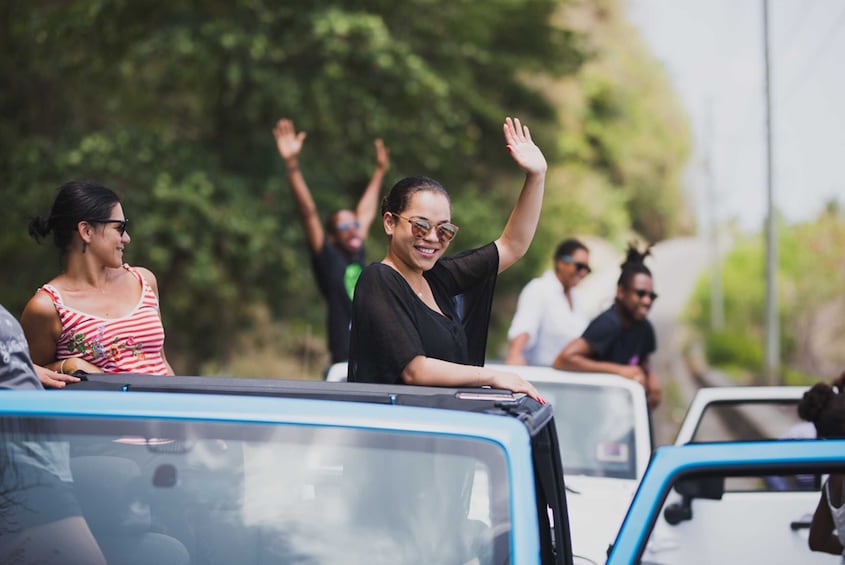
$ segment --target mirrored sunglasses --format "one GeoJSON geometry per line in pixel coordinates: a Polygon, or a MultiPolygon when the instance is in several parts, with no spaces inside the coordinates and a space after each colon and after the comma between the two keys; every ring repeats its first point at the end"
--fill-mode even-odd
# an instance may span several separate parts
{"type": "Polygon", "coordinates": [[[587,274],[591,274],[591,268],[588,264],[574,261],[572,257],[568,255],[564,255],[560,257],[565,263],[574,265],[578,271],[583,271],[587,274]]]}
{"type": "Polygon", "coordinates": [[[337,232],[344,232],[348,231],[352,229],[360,229],[360,224],[357,220],[349,222],[343,222],[336,224],[335,228],[337,232]]]}
{"type": "Polygon", "coordinates": [[[451,223],[443,223],[435,226],[427,219],[415,216],[407,218],[395,213],[390,213],[398,218],[407,221],[411,224],[412,233],[416,238],[421,239],[426,237],[430,233],[432,229],[436,229],[438,238],[441,243],[446,243],[452,241],[459,231],[459,227],[451,223]]]}

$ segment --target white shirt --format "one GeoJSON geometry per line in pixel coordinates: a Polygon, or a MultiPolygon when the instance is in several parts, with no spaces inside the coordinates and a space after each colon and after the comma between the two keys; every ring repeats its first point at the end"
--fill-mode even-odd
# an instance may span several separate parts
{"type": "Polygon", "coordinates": [[[572,309],[566,299],[563,286],[552,270],[547,270],[542,277],[531,280],[520,293],[515,314],[508,335],[509,341],[523,333],[528,333],[529,339],[524,352],[525,361],[531,365],[550,366],[559,352],[572,340],[581,336],[589,321],[579,302],[575,289],[571,289],[572,309]]]}

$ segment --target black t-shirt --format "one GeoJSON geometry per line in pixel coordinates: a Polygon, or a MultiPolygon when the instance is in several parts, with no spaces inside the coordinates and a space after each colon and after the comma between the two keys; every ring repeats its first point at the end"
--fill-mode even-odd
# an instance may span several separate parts
{"type": "Polygon", "coordinates": [[[349,257],[342,248],[325,240],[320,252],[312,255],[312,269],[319,288],[327,302],[327,323],[328,345],[331,356],[332,363],[340,362],[348,360],[349,344],[349,331],[352,307],[352,297],[358,277],[363,270],[364,252],[363,247],[354,257],[349,257]]]}
{"type": "Polygon", "coordinates": [[[624,365],[638,365],[656,349],[656,337],[651,323],[646,319],[639,321],[635,321],[625,329],[614,305],[593,320],[588,326],[582,335],[597,354],[596,360],[607,361],[624,365]]]}
{"type": "Polygon", "coordinates": [[[427,307],[396,270],[381,263],[374,263],[366,267],[358,282],[354,297],[348,381],[402,384],[401,374],[408,363],[419,355],[456,363],[482,366],[484,362],[488,327],[499,260],[497,247],[492,243],[483,247],[441,259],[424,276],[443,315],[427,307]],[[463,294],[463,318],[458,316],[455,298],[463,294]]]}

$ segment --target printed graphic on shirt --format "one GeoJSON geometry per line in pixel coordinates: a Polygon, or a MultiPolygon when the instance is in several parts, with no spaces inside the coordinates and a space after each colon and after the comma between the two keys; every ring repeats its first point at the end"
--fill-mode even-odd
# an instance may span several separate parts
{"type": "Polygon", "coordinates": [[[9,335],[8,339],[0,339],[0,360],[4,364],[9,364],[13,355],[23,353],[28,354],[28,345],[26,341],[20,337],[14,335],[9,332],[4,331],[2,334],[4,338],[9,335]]]}
{"type": "Polygon", "coordinates": [[[351,301],[353,299],[354,291],[359,277],[362,271],[362,266],[358,263],[354,263],[347,264],[344,274],[344,283],[346,291],[351,301]]]}
{"type": "Polygon", "coordinates": [[[115,361],[119,359],[124,351],[136,359],[144,360],[143,343],[135,341],[134,337],[131,336],[125,339],[113,338],[110,344],[102,338],[105,330],[105,326],[98,326],[96,335],[91,339],[83,332],[77,333],[72,336],[68,345],[68,350],[72,353],[77,352],[83,355],[89,351],[96,359],[110,359],[115,361]]]}

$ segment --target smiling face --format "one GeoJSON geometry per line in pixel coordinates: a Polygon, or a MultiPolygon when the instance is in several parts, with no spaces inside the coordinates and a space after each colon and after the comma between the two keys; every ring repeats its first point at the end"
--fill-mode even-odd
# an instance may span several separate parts
{"type": "Polygon", "coordinates": [[[89,221],[89,238],[87,252],[95,254],[107,267],[120,267],[123,263],[123,257],[126,245],[131,241],[128,231],[123,231],[125,226],[122,222],[126,219],[120,204],[118,203],[112,208],[111,213],[107,218],[99,218],[95,220],[109,220],[107,221],[89,221]]]}
{"type": "Polygon", "coordinates": [[[589,252],[584,249],[576,249],[570,254],[563,257],[556,258],[555,263],[556,276],[566,290],[573,288],[586,276],[590,273],[589,266],[589,252]]]}
{"type": "Polygon", "coordinates": [[[632,277],[628,285],[624,286],[618,286],[616,298],[618,303],[629,317],[635,320],[641,320],[645,319],[657,296],[654,294],[652,277],[643,273],[638,273],[632,277]]]}
{"type": "Polygon", "coordinates": [[[362,248],[364,239],[361,230],[360,224],[354,212],[350,210],[340,210],[335,212],[330,220],[331,228],[328,234],[329,241],[341,247],[347,254],[352,255],[356,254],[362,248]]]}
{"type": "Polygon", "coordinates": [[[412,194],[405,209],[397,213],[386,212],[383,217],[385,230],[390,238],[387,258],[399,268],[417,272],[430,270],[448,247],[450,242],[439,236],[437,226],[451,222],[451,206],[449,200],[444,194],[431,190],[422,190],[412,194]],[[409,219],[421,218],[434,227],[424,235],[416,233],[409,219]]]}

